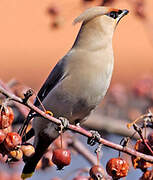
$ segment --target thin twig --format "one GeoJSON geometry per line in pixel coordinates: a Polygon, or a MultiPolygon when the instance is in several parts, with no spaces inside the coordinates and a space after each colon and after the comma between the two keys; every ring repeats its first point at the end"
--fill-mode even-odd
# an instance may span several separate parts
{"type": "MultiPolygon", "coordinates": [[[[23,100],[22,99],[7,91],[4,88],[0,87],[0,93],[1,93],[7,97],[9,97],[11,101],[12,100],[22,104],[26,106],[30,109],[34,111],[40,115],[44,118],[52,122],[53,122],[58,125],[61,125],[61,121],[58,119],[49,115],[42,111],[31,103],[29,101],[25,104],[23,104],[23,100]]],[[[106,146],[116,150],[121,151],[130,155],[133,155],[141,158],[149,162],[153,163],[153,156],[147,155],[136,151],[128,147],[124,147],[120,145],[109,141],[102,138],[100,138],[99,143],[101,143],[106,146]]],[[[76,125],[69,124],[68,127],[68,129],[75,132],[85,136],[88,137],[92,137],[92,133],[80,127],[74,126],[76,125]]]]}
{"type": "MultiPolygon", "coordinates": [[[[22,106],[22,105],[15,102],[14,103],[14,104],[25,118],[28,114],[29,110],[22,106]]],[[[7,89],[5,90],[11,93],[12,93],[12,92],[9,86],[6,84],[0,79],[0,87],[4,87],[2,88],[7,89]]]]}
{"type": "Polygon", "coordinates": [[[147,142],[146,139],[145,140],[142,134],[142,129],[140,128],[135,124],[133,126],[136,131],[139,135],[145,145],[152,155],[153,155],[153,152],[151,148],[147,142]]]}

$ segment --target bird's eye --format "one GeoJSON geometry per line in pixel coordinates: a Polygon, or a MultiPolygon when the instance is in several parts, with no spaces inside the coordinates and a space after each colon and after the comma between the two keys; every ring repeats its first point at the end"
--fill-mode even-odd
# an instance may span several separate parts
{"type": "Polygon", "coordinates": [[[109,13],[107,15],[112,18],[115,19],[119,16],[118,15],[122,13],[122,11],[120,10],[118,11],[112,11],[109,13]]]}

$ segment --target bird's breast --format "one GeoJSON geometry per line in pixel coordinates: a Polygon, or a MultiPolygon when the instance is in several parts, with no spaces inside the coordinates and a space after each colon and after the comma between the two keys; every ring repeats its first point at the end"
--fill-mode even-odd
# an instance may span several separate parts
{"type": "Polygon", "coordinates": [[[73,61],[69,64],[69,76],[63,82],[63,90],[72,93],[72,96],[84,98],[90,103],[93,104],[98,104],[100,100],[104,97],[109,86],[112,74],[113,66],[113,55],[110,50],[108,54],[108,55],[103,53],[97,52],[82,55],[81,58],[78,55],[77,63],[73,61]]]}
{"type": "Polygon", "coordinates": [[[113,61],[113,57],[111,56],[104,57],[99,53],[92,53],[87,55],[83,53],[81,57],[79,53],[78,56],[73,57],[68,61],[69,63],[66,69],[68,75],[58,83],[52,90],[44,100],[43,103],[47,110],[51,110],[56,118],[61,116],[65,117],[69,119],[70,123],[74,123],[77,118],[82,120],[86,118],[90,113],[100,102],[105,95],[110,83],[111,75],[112,77],[113,61]]]}

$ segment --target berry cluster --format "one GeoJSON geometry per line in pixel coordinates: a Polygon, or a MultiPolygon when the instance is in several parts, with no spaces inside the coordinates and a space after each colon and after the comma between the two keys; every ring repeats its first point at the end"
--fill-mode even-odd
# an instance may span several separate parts
{"type": "Polygon", "coordinates": [[[10,131],[12,130],[12,126],[11,128],[14,118],[14,114],[12,108],[6,105],[4,105],[2,104],[0,108],[0,152],[3,156],[6,155],[13,160],[17,161],[22,159],[24,157],[31,157],[35,151],[34,147],[30,144],[22,144],[22,139],[20,135],[18,133],[10,131]]]}
{"type": "MultiPolygon", "coordinates": [[[[153,164],[146,161],[145,160],[135,156],[130,157],[132,158],[132,162],[135,169],[137,168],[141,170],[143,173],[142,178],[141,176],[140,180],[144,180],[151,179],[153,178],[153,172],[148,170],[148,168],[149,168],[153,167],[153,164]]],[[[137,140],[137,141],[134,148],[136,151],[149,155],[153,155],[152,152],[153,154],[153,133],[150,133],[147,138],[148,139],[141,140],[143,139],[137,140]]]]}
{"type": "MultiPolygon", "coordinates": [[[[12,108],[8,106],[8,102],[3,99],[2,103],[0,107],[0,150],[1,156],[7,156],[9,160],[17,161],[22,160],[26,160],[33,155],[35,151],[34,147],[30,144],[22,142],[22,137],[17,133],[13,131],[12,124],[14,121],[14,114],[12,108]]],[[[57,138],[38,164],[38,168],[44,169],[49,166],[56,165],[58,170],[60,170],[64,167],[69,165],[71,161],[71,153],[69,148],[71,147],[74,151],[74,147],[72,148],[72,136],[67,132],[63,134],[61,129],[61,135],[57,138]]],[[[78,179],[87,180],[95,180],[99,179],[103,180],[112,178],[116,180],[127,176],[129,169],[129,164],[123,157],[121,158],[119,153],[119,157],[110,159],[107,163],[106,168],[107,175],[104,170],[104,169],[100,164],[99,155],[97,151],[97,164],[93,166],[90,170],[88,168],[89,175],[85,175],[79,174],[74,177],[73,180],[80,180],[78,179]]],[[[134,147],[134,150],[144,154],[144,155],[153,155],[153,133],[150,133],[146,139],[145,133],[148,127],[153,128],[152,123],[153,116],[150,110],[149,113],[145,114],[141,116],[131,123],[129,123],[129,127],[133,125],[135,132],[141,137],[137,141],[134,147]],[[144,120],[145,124],[140,128],[135,124],[140,119],[144,120]]],[[[134,168],[142,169],[143,174],[140,180],[152,179],[153,173],[149,168],[152,167],[152,164],[143,159],[138,157],[135,152],[135,156],[131,157],[134,168]]],[[[139,89],[135,88],[138,95],[139,89]]],[[[125,146],[129,146],[127,143],[123,143],[125,146]]],[[[15,93],[19,92],[17,87],[15,93]]],[[[150,98],[150,93],[146,95],[150,98]]],[[[24,97],[19,95],[23,100],[24,97]]],[[[135,86],[138,87],[140,86],[135,86]]],[[[141,89],[142,90],[145,88],[141,89]]],[[[142,91],[145,92],[147,91],[142,91]]]]}

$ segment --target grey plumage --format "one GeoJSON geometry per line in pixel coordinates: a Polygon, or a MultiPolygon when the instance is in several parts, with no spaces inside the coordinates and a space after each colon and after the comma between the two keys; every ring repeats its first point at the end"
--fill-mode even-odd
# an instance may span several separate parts
{"type": "MultiPolygon", "coordinates": [[[[40,90],[38,96],[46,109],[52,112],[54,116],[58,118],[63,117],[67,118],[71,124],[73,124],[84,121],[95,108],[101,101],[105,95],[109,86],[112,74],[114,61],[112,45],[112,39],[113,33],[117,23],[121,17],[128,13],[126,10],[122,11],[117,9],[108,8],[104,7],[96,7],[88,10],[77,18],[74,22],[76,23],[82,21],[83,23],[74,44],[67,54],[59,61],[48,77],[46,81],[40,90]],[[114,17],[111,17],[110,12],[114,12],[114,17]]],[[[57,126],[52,123],[40,117],[36,117],[33,121],[33,127],[35,131],[35,137],[34,144],[36,148],[36,152],[34,156],[27,162],[24,168],[22,177],[27,177],[26,174],[29,174],[34,171],[36,165],[43,154],[52,141],[59,135],[55,128],[57,126]]],[[[41,108],[39,104],[38,100],[36,100],[35,105],[41,108]]]]}

